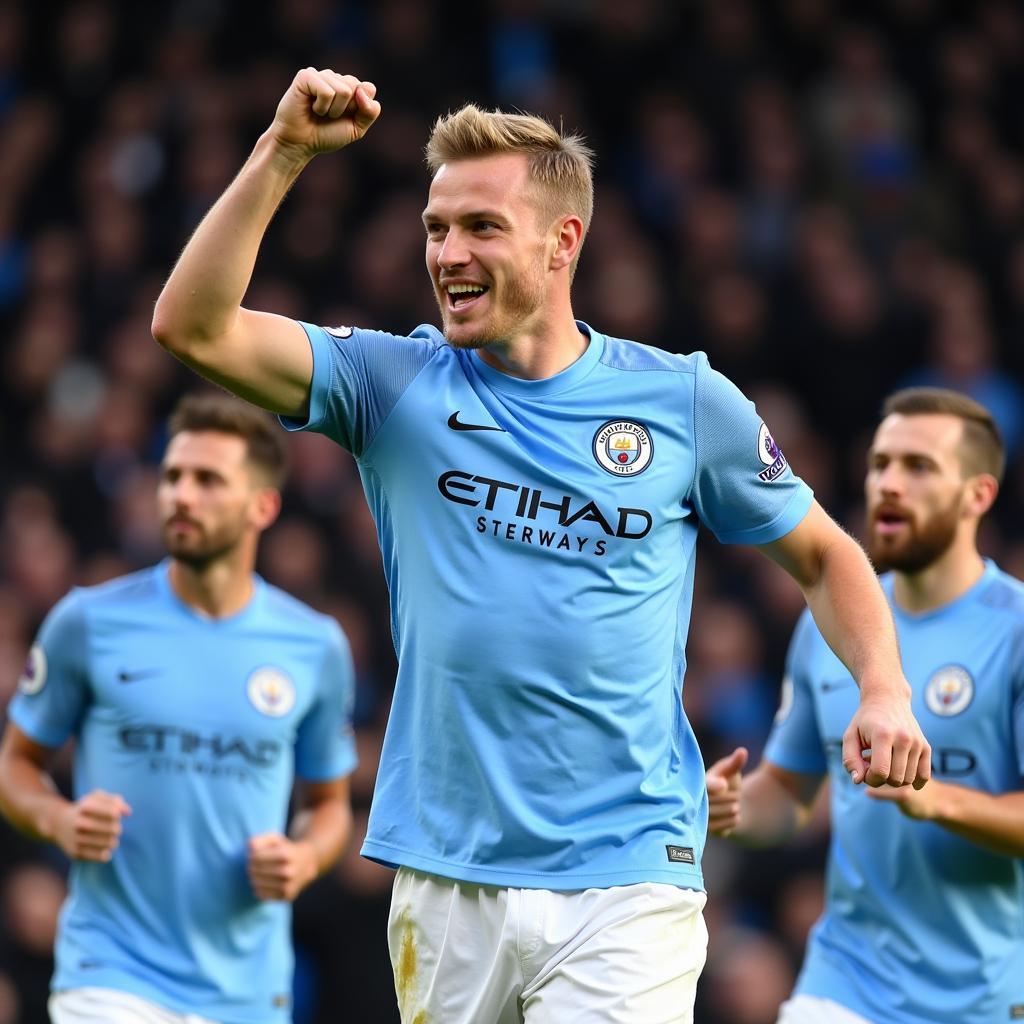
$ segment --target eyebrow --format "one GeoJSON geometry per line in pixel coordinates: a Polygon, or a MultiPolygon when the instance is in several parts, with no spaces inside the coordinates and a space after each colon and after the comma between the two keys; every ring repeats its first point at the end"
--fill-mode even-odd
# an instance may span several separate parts
{"type": "MultiPolygon", "coordinates": [[[[483,210],[476,210],[468,211],[455,218],[456,220],[467,221],[485,219],[505,222],[508,218],[495,210],[481,209],[483,210]]],[[[444,220],[429,207],[422,212],[421,218],[425,223],[434,220],[444,220]]]]}

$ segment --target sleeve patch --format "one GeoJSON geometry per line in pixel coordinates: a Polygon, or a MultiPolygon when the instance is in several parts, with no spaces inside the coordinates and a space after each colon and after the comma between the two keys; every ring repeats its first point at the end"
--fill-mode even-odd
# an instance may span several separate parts
{"type": "Polygon", "coordinates": [[[45,652],[41,645],[37,644],[30,649],[24,670],[18,682],[18,688],[21,693],[30,696],[39,693],[45,685],[47,676],[47,660],[45,652]]]}
{"type": "Polygon", "coordinates": [[[766,424],[762,422],[759,430],[757,446],[759,459],[767,468],[758,473],[758,478],[767,483],[777,478],[786,468],[787,464],[784,456],[769,432],[766,424]]]}

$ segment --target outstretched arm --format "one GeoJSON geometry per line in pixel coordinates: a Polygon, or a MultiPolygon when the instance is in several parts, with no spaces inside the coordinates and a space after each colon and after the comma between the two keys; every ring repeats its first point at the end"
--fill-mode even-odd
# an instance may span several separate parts
{"type": "Polygon", "coordinates": [[[902,672],[892,614],[868,560],[860,547],[815,502],[801,523],[782,539],[761,547],[765,553],[789,572],[800,586],[822,636],[858,682],[861,692],[860,706],[844,736],[843,763],[855,783],[866,782],[869,786],[913,784],[918,789],[931,777],[931,750],[910,710],[911,690],[902,672]],[[864,751],[871,749],[870,761],[864,758],[864,751]]]}
{"type": "Polygon", "coordinates": [[[903,814],[913,819],[932,822],[988,850],[1015,858],[1024,857],[1024,791],[995,794],[939,780],[933,780],[925,790],[918,792],[910,790],[869,791],[869,795],[895,803],[903,814]]]}
{"type": "Polygon", "coordinates": [[[307,68],[298,73],[279,104],[275,118],[236,177],[198,226],[157,300],[151,331],[158,342],[193,369],[233,392],[273,412],[302,417],[307,412],[312,371],[312,354],[301,326],[286,317],[242,308],[241,303],[251,278],[259,247],[276,209],[307,163],[317,154],[337,150],[361,138],[381,113],[374,84],[330,71],[307,68]]]}
{"type": "Polygon", "coordinates": [[[731,838],[746,845],[758,847],[778,845],[786,841],[806,823],[823,779],[821,775],[796,773],[764,760],[756,770],[745,776],[741,773],[749,755],[746,748],[740,747],[708,768],[706,774],[709,808],[708,830],[711,834],[731,838]]]}

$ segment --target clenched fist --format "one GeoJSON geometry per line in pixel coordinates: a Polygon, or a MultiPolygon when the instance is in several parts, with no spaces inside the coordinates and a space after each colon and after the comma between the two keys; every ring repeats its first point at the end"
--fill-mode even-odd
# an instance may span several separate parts
{"type": "Polygon", "coordinates": [[[54,839],[69,858],[97,862],[109,862],[118,846],[122,831],[121,818],[131,814],[131,809],[122,796],[96,789],[64,807],[57,822],[54,839]]]}
{"type": "Polygon", "coordinates": [[[249,838],[248,874],[256,896],[263,900],[293,900],[318,874],[315,850],[308,842],[293,841],[278,833],[267,833],[249,838]]]}
{"type": "Polygon", "coordinates": [[[310,67],[298,72],[288,90],[280,101],[270,133],[281,147],[297,150],[301,156],[309,158],[317,154],[334,151],[362,138],[380,114],[381,105],[375,100],[376,86],[350,75],[341,75],[329,69],[316,70],[310,67]]]}

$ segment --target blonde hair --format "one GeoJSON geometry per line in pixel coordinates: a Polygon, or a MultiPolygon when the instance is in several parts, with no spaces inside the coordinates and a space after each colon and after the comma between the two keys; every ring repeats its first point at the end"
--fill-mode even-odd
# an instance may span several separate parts
{"type": "MultiPolygon", "coordinates": [[[[582,220],[584,237],[592,220],[594,200],[592,170],[594,155],[580,134],[564,135],[545,119],[534,115],[484,110],[473,104],[467,104],[458,110],[439,117],[433,127],[425,149],[426,163],[433,176],[444,163],[496,155],[522,153],[527,157],[530,177],[541,192],[543,213],[550,221],[566,213],[574,214],[582,220]]],[[[571,267],[574,274],[579,257],[578,251],[571,267]]]]}

